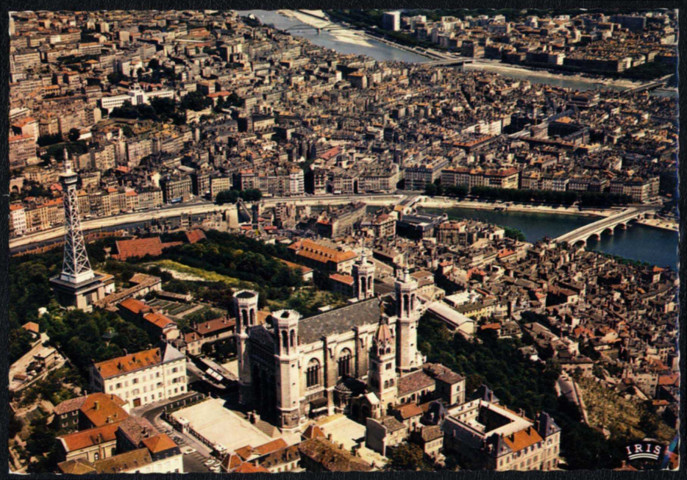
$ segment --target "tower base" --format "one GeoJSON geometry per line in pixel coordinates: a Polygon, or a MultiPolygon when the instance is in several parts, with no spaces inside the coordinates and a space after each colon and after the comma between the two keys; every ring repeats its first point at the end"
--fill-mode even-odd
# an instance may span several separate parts
{"type": "Polygon", "coordinates": [[[239,404],[244,406],[248,406],[252,404],[252,388],[251,384],[239,382],[239,386],[238,390],[239,392],[239,404]]]}
{"type": "Polygon", "coordinates": [[[50,282],[56,294],[59,303],[68,308],[74,308],[86,311],[91,311],[94,303],[103,298],[108,294],[114,292],[114,284],[112,276],[94,272],[94,278],[80,283],[75,283],[63,280],[59,275],[51,278],[50,282]]]}

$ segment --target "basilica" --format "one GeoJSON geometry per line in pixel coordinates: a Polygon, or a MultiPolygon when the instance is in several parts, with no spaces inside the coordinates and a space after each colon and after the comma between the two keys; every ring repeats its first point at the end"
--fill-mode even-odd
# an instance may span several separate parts
{"type": "Polygon", "coordinates": [[[405,400],[416,400],[414,390],[411,398],[402,398],[407,392],[399,390],[399,386],[424,375],[422,368],[424,360],[417,347],[417,329],[420,316],[416,282],[406,268],[396,281],[394,294],[374,296],[374,266],[364,253],[352,268],[355,297],[348,305],[306,318],[293,310],[280,310],[272,313],[263,324],[257,322],[258,292],[243,290],[235,293],[236,339],[238,360],[240,403],[256,408],[261,417],[285,430],[295,429],[309,418],[343,412],[359,418],[385,416],[388,408],[405,400]]]}

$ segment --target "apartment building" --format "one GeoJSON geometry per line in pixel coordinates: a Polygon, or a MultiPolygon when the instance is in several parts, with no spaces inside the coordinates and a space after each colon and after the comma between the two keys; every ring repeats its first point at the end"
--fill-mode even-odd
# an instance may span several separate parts
{"type": "Polygon", "coordinates": [[[405,190],[422,190],[429,184],[440,178],[442,169],[448,164],[448,159],[444,157],[440,157],[419,165],[411,166],[405,168],[405,190]]]}
{"type": "Polygon", "coordinates": [[[24,207],[20,204],[11,204],[10,207],[9,223],[10,231],[10,235],[21,236],[26,232],[27,228],[26,217],[26,213],[24,207]]]}
{"type": "Polygon", "coordinates": [[[24,134],[20,135],[10,136],[9,141],[9,162],[10,170],[18,169],[24,167],[32,160],[36,157],[36,146],[34,136],[30,134],[24,134]]]}
{"type": "Polygon", "coordinates": [[[185,393],[187,389],[186,360],[185,356],[169,344],[163,346],[118,357],[92,365],[90,371],[90,380],[91,386],[94,390],[116,395],[136,407],[185,393]]]}
{"type": "Polygon", "coordinates": [[[308,239],[302,239],[290,245],[288,248],[294,255],[298,263],[304,264],[312,268],[341,273],[346,272],[350,272],[354,262],[357,258],[357,254],[353,251],[340,249],[331,248],[308,239]]]}
{"type": "Polygon", "coordinates": [[[168,203],[181,200],[186,201],[190,199],[192,195],[192,181],[189,175],[177,178],[170,178],[168,177],[161,180],[161,185],[165,202],[168,203]]]}
{"type": "Polygon", "coordinates": [[[441,172],[441,184],[445,186],[451,185],[456,186],[464,186],[468,187],[481,186],[496,188],[517,189],[519,182],[519,172],[516,168],[494,169],[482,170],[484,169],[472,169],[465,167],[444,168],[441,172]]]}
{"type": "Polygon", "coordinates": [[[498,400],[486,387],[482,387],[486,391],[485,395],[451,409],[443,425],[446,448],[468,452],[481,462],[484,468],[500,471],[514,470],[527,471],[556,469],[559,461],[560,443],[560,429],[549,415],[542,411],[534,421],[499,404],[498,400]]]}

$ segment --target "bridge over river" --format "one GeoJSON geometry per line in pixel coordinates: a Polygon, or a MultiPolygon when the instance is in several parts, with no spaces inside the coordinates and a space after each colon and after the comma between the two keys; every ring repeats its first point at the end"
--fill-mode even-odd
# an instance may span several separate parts
{"type": "Polygon", "coordinates": [[[583,226],[558,237],[554,241],[570,245],[574,245],[580,243],[584,245],[588,239],[593,237],[598,240],[604,232],[613,235],[615,228],[620,228],[625,229],[629,223],[641,218],[649,211],[655,211],[656,207],[652,206],[637,206],[628,208],[592,223],[583,226]]]}

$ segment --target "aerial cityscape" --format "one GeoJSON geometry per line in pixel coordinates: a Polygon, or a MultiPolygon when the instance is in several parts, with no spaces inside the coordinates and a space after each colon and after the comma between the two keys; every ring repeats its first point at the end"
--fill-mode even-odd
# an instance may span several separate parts
{"type": "Polygon", "coordinates": [[[677,75],[678,11],[486,9],[469,10],[35,11],[10,12],[9,205],[9,467],[14,473],[236,473],[509,470],[675,470],[679,469],[680,385],[678,340],[677,75]]]}

